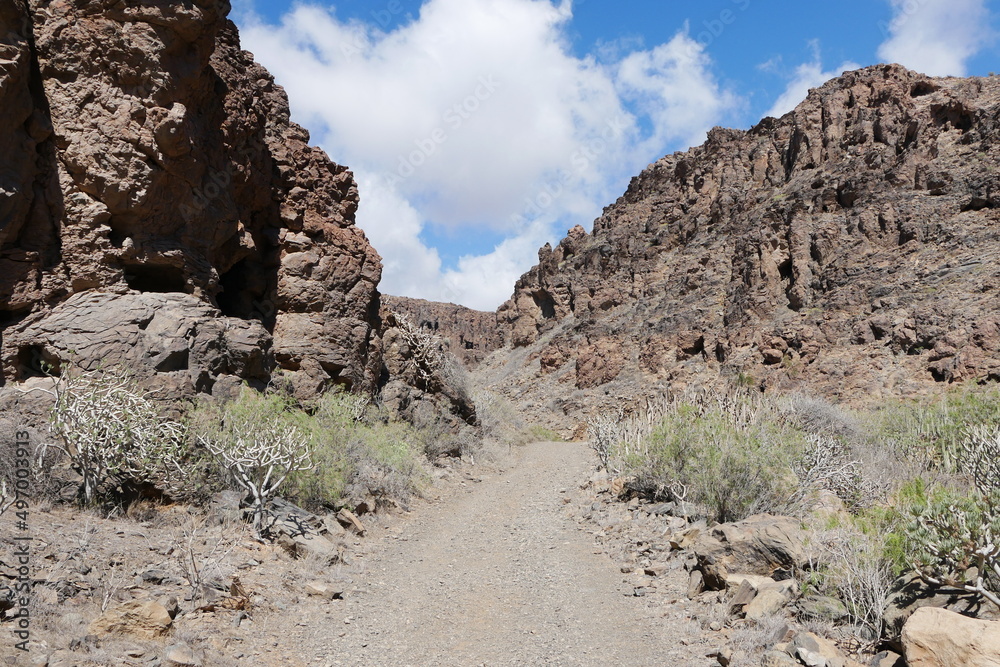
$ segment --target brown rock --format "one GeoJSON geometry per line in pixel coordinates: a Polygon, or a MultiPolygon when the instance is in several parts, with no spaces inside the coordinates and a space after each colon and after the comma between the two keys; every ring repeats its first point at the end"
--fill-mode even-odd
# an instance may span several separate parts
{"type": "Polygon", "coordinates": [[[162,664],[166,667],[202,667],[204,664],[204,656],[198,651],[196,651],[186,644],[179,644],[168,647],[164,652],[162,664]]]}
{"type": "Polygon", "coordinates": [[[497,310],[507,343],[528,349],[504,380],[540,417],[558,395],[567,428],[599,407],[617,407],[658,383],[710,385],[740,373],[766,388],[800,388],[815,394],[864,399],[937,390],[946,382],[1000,378],[1000,333],[992,296],[992,267],[1000,258],[1000,240],[995,233],[1000,197],[1000,128],[992,119],[1000,94],[1000,79],[932,79],[895,65],[880,65],[846,73],[814,90],[795,110],[779,119],[766,118],[748,131],[715,128],[704,145],[662,158],[633,179],[627,191],[595,221],[591,234],[578,227],[556,246],[539,250],[539,263],[518,280],[511,299],[497,310]],[[546,370],[576,361],[575,389],[547,380],[546,370]],[[544,364],[541,382],[533,361],[541,356],[544,364]]]}
{"type": "MultiPolygon", "coordinates": [[[[380,258],[354,223],[359,194],[351,173],[308,144],[308,133],[290,121],[286,94],[240,45],[235,26],[226,18],[228,2],[146,3],[135,6],[94,0],[40,5],[17,0],[0,8],[0,28],[8,64],[0,78],[0,152],[5,158],[4,197],[0,207],[0,327],[3,331],[1,384],[39,373],[38,361],[56,355],[56,343],[46,340],[45,311],[85,291],[100,290],[103,296],[184,297],[214,312],[199,322],[222,329],[220,314],[246,327],[230,335],[241,345],[264,341],[263,352],[272,344],[277,364],[289,373],[301,395],[334,385],[373,391],[380,370],[377,285],[381,274],[380,258]],[[33,355],[37,343],[45,352],[33,355]]],[[[148,363],[176,370],[186,350],[167,346],[148,363]]],[[[239,368],[240,377],[254,380],[258,370],[239,368]]],[[[130,355],[128,339],[114,356],[130,355]]]]}
{"type": "Polygon", "coordinates": [[[90,624],[89,629],[90,633],[100,636],[111,634],[127,635],[139,638],[154,639],[165,635],[171,627],[173,620],[167,609],[157,602],[147,601],[132,601],[108,610],[101,616],[90,624]]]}
{"type": "Polygon", "coordinates": [[[773,578],[778,572],[786,574],[801,568],[805,563],[804,534],[798,521],[788,517],[764,515],[755,515],[741,522],[718,525],[699,537],[691,547],[698,561],[697,567],[704,574],[706,588],[721,590],[725,587],[731,572],[754,574],[773,578]]]}
{"type": "Polygon", "coordinates": [[[800,667],[801,663],[794,659],[786,653],[772,650],[767,652],[762,656],[761,663],[761,667],[800,667]]]}
{"type": "Polygon", "coordinates": [[[857,662],[844,656],[832,641],[809,632],[798,632],[788,646],[787,652],[794,657],[803,665],[807,667],[861,667],[857,662]]]}
{"type": "Polygon", "coordinates": [[[794,582],[780,582],[787,585],[782,585],[778,583],[762,586],[753,600],[744,607],[744,615],[747,619],[760,622],[779,613],[795,596],[794,582]]]}
{"type": "Polygon", "coordinates": [[[918,610],[926,607],[945,609],[957,613],[993,620],[1000,619],[1000,610],[990,602],[978,596],[953,589],[935,587],[926,583],[914,572],[902,577],[894,583],[889,595],[886,608],[883,614],[883,635],[890,645],[898,651],[903,650],[899,640],[904,624],[918,610]]]}
{"type": "Polygon", "coordinates": [[[495,313],[478,311],[453,304],[432,302],[419,299],[382,295],[381,300],[384,307],[390,311],[401,313],[422,330],[437,336],[446,342],[446,349],[462,362],[467,368],[475,368],[487,355],[503,346],[503,342],[495,313]]]}
{"type": "Polygon", "coordinates": [[[342,509],[337,513],[337,518],[341,525],[359,535],[364,535],[366,531],[364,524],[360,520],[354,513],[346,509],[342,509]]]}
{"type": "Polygon", "coordinates": [[[869,663],[868,667],[906,667],[906,662],[902,655],[891,651],[882,651],[874,656],[869,663]]]}
{"type": "Polygon", "coordinates": [[[332,586],[328,583],[315,581],[306,584],[304,588],[308,595],[330,600],[343,598],[343,589],[332,586]]]}
{"type": "Polygon", "coordinates": [[[920,608],[907,620],[902,632],[902,642],[908,667],[948,667],[960,665],[974,665],[978,667],[1000,667],[1000,621],[988,621],[972,619],[950,611],[934,608],[920,608]]]}

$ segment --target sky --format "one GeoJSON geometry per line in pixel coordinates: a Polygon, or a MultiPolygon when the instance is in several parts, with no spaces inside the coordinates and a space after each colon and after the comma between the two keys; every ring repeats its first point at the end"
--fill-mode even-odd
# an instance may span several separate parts
{"type": "Polygon", "coordinates": [[[354,171],[362,197],[357,221],[383,258],[382,293],[455,303],[491,311],[511,296],[516,279],[537,262],[537,250],[547,242],[555,245],[574,224],[590,228],[603,209],[623,194],[632,176],[665,155],[699,145],[713,125],[748,129],[766,115],[779,116],[793,109],[815,87],[847,70],[892,61],[933,76],[984,76],[1000,68],[1000,0],[842,0],[836,3],[795,0],[573,0],[234,0],[232,17],[240,28],[243,43],[288,92],[293,119],[311,131],[312,141],[354,171]]]}

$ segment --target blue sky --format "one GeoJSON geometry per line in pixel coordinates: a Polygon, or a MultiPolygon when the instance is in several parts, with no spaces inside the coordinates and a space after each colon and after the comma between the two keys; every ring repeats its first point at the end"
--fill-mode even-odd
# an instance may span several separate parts
{"type": "Polygon", "coordinates": [[[357,219],[385,260],[381,291],[492,309],[510,295],[515,279],[537,261],[537,247],[556,242],[576,223],[586,226],[623,192],[630,177],[663,155],[701,142],[712,125],[748,128],[764,116],[783,114],[804,98],[808,90],[845,70],[891,60],[933,75],[985,75],[1000,68],[997,33],[999,0],[846,0],[816,3],[786,0],[631,1],[576,0],[316,0],[235,0],[233,17],[241,28],[243,43],[288,91],[294,119],[312,131],[313,141],[356,172],[363,202],[357,219]]]}

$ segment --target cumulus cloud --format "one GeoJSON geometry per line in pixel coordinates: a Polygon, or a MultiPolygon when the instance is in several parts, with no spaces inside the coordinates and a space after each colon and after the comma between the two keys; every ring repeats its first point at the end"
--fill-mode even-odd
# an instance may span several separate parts
{"type": "Polygon", "coordinates": [[[510,294],[515,279],[535,262],[538,245],[558,239],[573,224],[589,224],[638,170],[667,151],[694,145],[733,108],[736,99],[716,82],[705,50],[682,29],[670,41],[647,50],[635,45],[613,60],[574,56],[565,33],[572,16],[570,0],[426,0],[417,17],[387,32],[382,8],[367,22],[340,20],[331,8],[299,3],[275,25],[269,25],[244,7],[239,20],[244,43],[288,91],[294,116],[335,159],[354,168],[363,195],[358,221],[384,259],[383,292],[453,301],[492,310],[510,294]],[[484,229],[501,232],[507,239],[483,255],[462,257],[450,267],[442,263],[441,254],[421,241],[420,232],[431,223],[471,234],[484,229]]]}
{"type": "Polygon", "coordinates": [[[889,23],[881,26],[887,38],[878,48],[878,56],[885,61],[899,63],[909,68],[934,76],[965,76],[966,62],[980,50],[992,36],[985,0],[890,0],[894,15],[889,23]]]}
{"type": "MultiPolygon", "coordinates": [[[[792,110],[807,97],[809,90],[820,86],[829,80],[849,70],[858,69],[861,65],[847,60],[834,70],[824,71],[818,42],[812,42],[813,60],[799,65],[795,70],[785,89],[765,115],[777,118],[792,110]]],[[[762,69],[772,70],[776,69],[776,63],[772,61],[761,65],[762,69]]]]}

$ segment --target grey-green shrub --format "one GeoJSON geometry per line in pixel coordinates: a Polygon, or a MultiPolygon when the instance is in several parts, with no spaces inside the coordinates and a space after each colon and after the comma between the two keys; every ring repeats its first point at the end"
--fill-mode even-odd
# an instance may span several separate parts
{"type": "Polygon", "coordinates": [[[909,512],[912,519],[905,532],[907,552],[912,566],[928,583],[981,594],[1000,607],[1000,489],[992,488],[982,491],[974,488],[963,492],[941,486],[928,488],[921,480],[913,484],[909,512]]]}
{"type": "Polygon", "coordinates": [[[372,495],[377,501],[394,502],[405,506],[412,496],[419,491],[424,479],[422,464],[424,451],[432,434],[403,422],[392,420],[362,397],[342,392],[328,392],[318,399],[311,414],[302,413],[300,426],[310,436],[315,464],[314,469],[294,473],[289,480],[289,496],[295,501],[312,508],[336,508],[372,495]]]}
{"type": "Polygon", "coordinates": [[[262,394],[244,386],[237,399],[223,404],[208,404],[194,421],[196,440],[218,459],[221,467],[228,472],[235,484],[251,497],[254,516],[253,524],[256,535],[261,536],[269,502],[292,473],[309,470],[314,467],[310,434],[301,425],[306,417],[286,396],[276,393],[262,394]]]}

